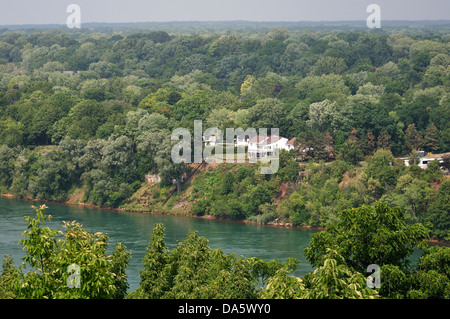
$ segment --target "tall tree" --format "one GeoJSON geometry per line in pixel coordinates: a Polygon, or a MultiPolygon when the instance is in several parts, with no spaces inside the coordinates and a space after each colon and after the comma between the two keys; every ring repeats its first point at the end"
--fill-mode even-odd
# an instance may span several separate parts
{"type": "Polygon", "coordinates": [[[396,181],[394,172],[392,166],[393,161],[394,163],[394,158],[390,150],[378,149],[375,153],[369,160],[366,166],[363,171],[362,179],[367,185],[371,184],[375,185],[375,189],[373,189],[374,195],[379,198],[384,192],[387,189],[394,186],[396,181]]]}
{"type": "Polygon", "coordinates": [[[450,181],[446,179],[442,184],[437,194],[436,199],[431,205],[425,218],[425,220],[433,224],[432,231],[432,235],[438,238],[448,240],[450,239],[450,181]]]}
{"type": "Polygon", "coordinates": [[[437,127],[433,124],[435,123],[430,123],[425,132],[422,145],[423,145],[425,151],[432,152],[434,152],[439,149],[438,134],[437,127]]]}
{"type": "Polygon", "coordinates": [[[214,250],[209,247],[208,240],[204,237],[198,236],[195,231],[189,233],[184,240],[179,242],[176,248],[170,251],[164,241],[165,229],[162,224],[158,224],[154,227],[144,260],[144,268],[141,272],[141,283],[139,288],[129,295],[133,298],[195,298],[199,299],[216,298],[258,298],[261,294],[257,279],[268,278],[281,268],[298,262],[294,260],[289,260],[285,263],[275,262],[265,262],[256,258],[248,258],[238,257],[233,254],[225,255],[220,249],[214,250]]]}
{"type": "Polygon", "coordinates": [[[340,151],[338,155],[338,159],[341,159],[354,165],[357,165],[364,157],[359,145],[354,139],[348,138],[341,146],[340,151]]]}
{"type": "Polygon", "coordinates": [[[335,151],[333,138],[328,131],[325,134],[324,138],[325,146],[325,150],[327,153],[327,160],[330,160],[335,158],[335,151]]]}
{"type": "Polygon", "coordinates": [[[386,129],[386,128],[383,127],[380,132],[377,139],[377,147],[380,148],[389,150],[391,147],[390,142],[391,144],[391,138],[386,129]]]}
{"type": "Polygon", "coordinates": [[[406,147],[411,151],[420,149],[422,146],[422,136],[420,132],[417,129],[414,123],[408,125],[406,130],[405,133],[405,137],[406,147]]]}
{"type": "MultiPolygon", "coordinates": [[[[23,234],[23,238],[20,242],[23,246],[25,253],[23,259],[25,263],[18,267],[13,272],[10,265],[10,273],[15,273],[15,278],[10,278],[9,286],[10,292],[15,298],[36,299],[66,299],[70,298],[81,299],[94,299],[98,298],[107,299],[124,297],[124,290],[127,286],[125,270],[129,260],[129,253],[122,244],[118,244],[111,255],[106,254],[108,235],[100,233],[92,234],[76,222],[65,222],[63,226],[64,232],[49,228],[46,224],[52,217],[45,214],[46,205],[36,208],[36,218],[26,217],[28,225],[27,229],[23,234]]],[[[6,287],[0,287],[1,292],[6,287]]]]}
{"type": "Polygon", "coordinates": [[[343,258],[346,265],[359,272],[365,273],[369,265],[374,264],[381,266],[387,264],[396,265],[402,267],[407,267],[409,263],[409,256],[417,245],[428,236],[428,231],[422,224],[415,224],[410,226],[405,223],[403,212],[398,208],[391,208],[386,204],[379,202],[373,207],[364,205],[357,208],[347,209],[338,213],[339,221],[328,225],[326,230],[313,235],[310,245],[305,250],[305,256],[314,267],[323,264],[328,249],[336,250],[343,258]]]}

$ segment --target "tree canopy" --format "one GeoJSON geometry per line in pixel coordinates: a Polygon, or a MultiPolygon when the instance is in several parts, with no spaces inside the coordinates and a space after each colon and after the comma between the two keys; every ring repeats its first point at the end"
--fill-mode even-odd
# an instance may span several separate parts
{"type": "MultiPolygon", "coordinates": [[[[208,30],[195,23],[134,26],[93,27],[83,30],[24,28],[0,29],[0,191],[21,198],[89,203],[97,206],[222,218],[264,224],[279,224],[297,227],[329,227],[327,232],[317,235],[308,251],[310,262],[319,268],[312,279],[297,280],[288,276],[291,265],[277,267],[270,287],[283,287],[281,296],[292,296],[291,291],[306,290],[301,296],[318,296],[311,285],[323,285],[338,272],[350,289],[344,293],[349,296],[374,296],[361,282],[367,261],[378,262],[397,283],[380,292],[381,296],[428,297],[443,293],[447,287],[439,270],[422,271],[412,280],[405,263],[412,248],[424,234],[426,225],[432,239],[449,241],[449,189],[448,178],[450,143],[449,63],[448,24],[390,25],[375,31],[353,25],[255,24],[206,23],[208,30]],[[171,133],[179,127],[194,135],[194,120],[202,120],[202,133],[208,128],[279,129],[280,135],[294,142],[295,149],[279,153],[279,170],[274,174],[259,174],[263,163],[175,163],[171,157],[171,133]],[[420,151],[433,158],[425,170],[416,165],[420,151]],[[424,288],[428,279],[443,284],[435,291],[424,288]],[[326,242],[332,244],[331,251],[321,245],[326,242]]],[[[149,263],[159,263],[164,279],[150,287],[146,278],[156,278],[156,270],[147,265],[140,296],[213,296],[215,289],[221,297],[237,287],[220,276],[242,274],[242,296],[255,297],[262,292],[250,285],[255,279],[253,272],[259,261],[226,255],[208,248],[206,240],[192,233],[185,242],[198,250],[201,260],[193,261],[183,244],[169,252],[162,244],[162,232],[158,228],[149,263]],[[183,275],[207,288],[200,291],[182,281],[183,275]],[[216,278],[198,275],[213,266],[216,278]],[[189,267],[192,263],[201,273],[191,273],[189,267]],[[217,278],[225,280],[222,287],[217,278]]],[[[91,248],[99,249],[99,261],[110,263],[96,243],[106,240],[87,233],[77,225],[67,224],[67,234],[81,235],[91,248]]],[[[51,232],[45,246],[58,257],[70,239],[58,241],[51,232]]],[[[43,297],[56,297],[67,292],[41,289],[36,292],[43,297]]],[[[103,270],[108,282],[113,276],[109,266],[103,270]]],[[[105,288],[100,294],[109,297],[117,292],[105,288]]],[[[267,296],[278,296],[278,291],[268,289],[267,296]]],[[[340,297],[330,290],[326,297],[340,297]]],[[[15,272],[6,261],[6,271],[15,272]]],[[[50,280],[64,280],[62,273],[57,277],[50,280]]]]}

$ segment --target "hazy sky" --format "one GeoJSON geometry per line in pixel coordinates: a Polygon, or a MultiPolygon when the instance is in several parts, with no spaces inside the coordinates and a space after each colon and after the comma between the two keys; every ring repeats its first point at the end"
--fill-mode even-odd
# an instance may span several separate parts
{"type": "Polygon", "coordinates": [[[450,19],[450,0],[324,0],[315,0],[311,1],[299,0],[0,0],[0,25],[17,24],[65,24],[70,13],[66,13],[66,9],[69,4],[78,4],[81,9],[81,23],[92,22],[151,22],[174,21],[225,21],[236,20],[259,21],[319,21],[358,20],[365,21],[370,14],[366,12],[367,6],[372,3],[380,5],[381,11],[381,20],[429,20],[450,19]]]}

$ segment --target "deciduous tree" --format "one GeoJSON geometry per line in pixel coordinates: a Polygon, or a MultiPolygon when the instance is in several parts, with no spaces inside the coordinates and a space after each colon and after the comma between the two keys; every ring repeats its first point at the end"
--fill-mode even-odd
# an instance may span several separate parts
{"type": "Polygon", "coordinates": [[[20,242],[23,246],[25,253],[23,260],[27,262],[16,268],[8,264],[2,275],[7,271],[9,276],[7,283],[1,280],[0,290],[3,294],[5,288],[10,290],[10,297],[32,299],[66,299],[70,298],[81,299],[89,298],[93,299],[100,298],[110,299],[124,297],[124,290],[127,286],[125,270],[129,259],[129,253],[122,244],[118,244],[111,255],[106,253],[108,236],[101,233],[92,234],[76,222],[65,222],[63,226],[64,232],[50,228],[46,224],[51,220],[51,216],[45,214],[46,205],[36,208],[36,218],[26,217],[28,225],[27,229],[23,234],[23,238],[20,242]],[[72,275],[69,265],[74,265],[81,271],[72,275]],[[71,275],[78,276],[79,282],[71,282],[71,275]],[[76,289],[72,284],[77,285],[76,289]]]}
{"type": "Polygon", "coordinates": [[[342,256],[346,265],[359,272],[364,273],[369,265],[374,264],[381,266],[387,264],[396,265],[400,267],[407,267],[409,263],[409,256],[415,247],[428,237],[428,231],[422,224],[406,225],[403,212],[398,208],[391,208],[386,204],[379,202],[373,207],[364,205],[357,208],[347,209],[338,213],[339,221],[328,225],[327,230],[314,234],[309,247],[305,249],[305,256],[312,265],[317,266],[323,264],[328,249],[332,249],[342,256]]]}

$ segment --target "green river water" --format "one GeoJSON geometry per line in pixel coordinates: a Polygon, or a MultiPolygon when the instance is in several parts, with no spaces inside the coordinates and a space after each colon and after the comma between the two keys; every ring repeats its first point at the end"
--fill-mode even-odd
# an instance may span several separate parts
{"type": "MultiPolygon", "coordinates": [[[[120,212],[109,210],[50,203],[45,203],[48,207],[46,213],[52,215],[52,220],[48,226],[62,230],[62,222],[75,220],[88,230],[92,232],[102,232],[109,235],[109,248],[111,252],[117,242],[123,242],[132,255],[127,271],[130,292],[139,286],[139,271],[143,268],[142,260],[149,242],[149,235],[156,223],[164,223],[166,230],[166,243],[171,249],[175,247],[179,241],[184,240],[189,231],[198,230],[198,235],[206,237],[212,249],[220,248],[227,254],[234,253],[239,256],[250,257],[257,257],[267,261],[275,259],[283,262],[290,257],[297,258],[300,262],[296,275],[301,276],[313,270],[303,255],[304,249],[308,246],[314,230],[284,228],[195,218],[147,214],[131,212],[120,212]]],[[[0,197],[0,256],[2,260],[5,254],[11,255],[14,259],[14,264],[19,265],[24,254],[22,247],[18,242],[27,226],[24,216],[36,216],[31,204],[37,207],[42,203],[0,197]]]]}

